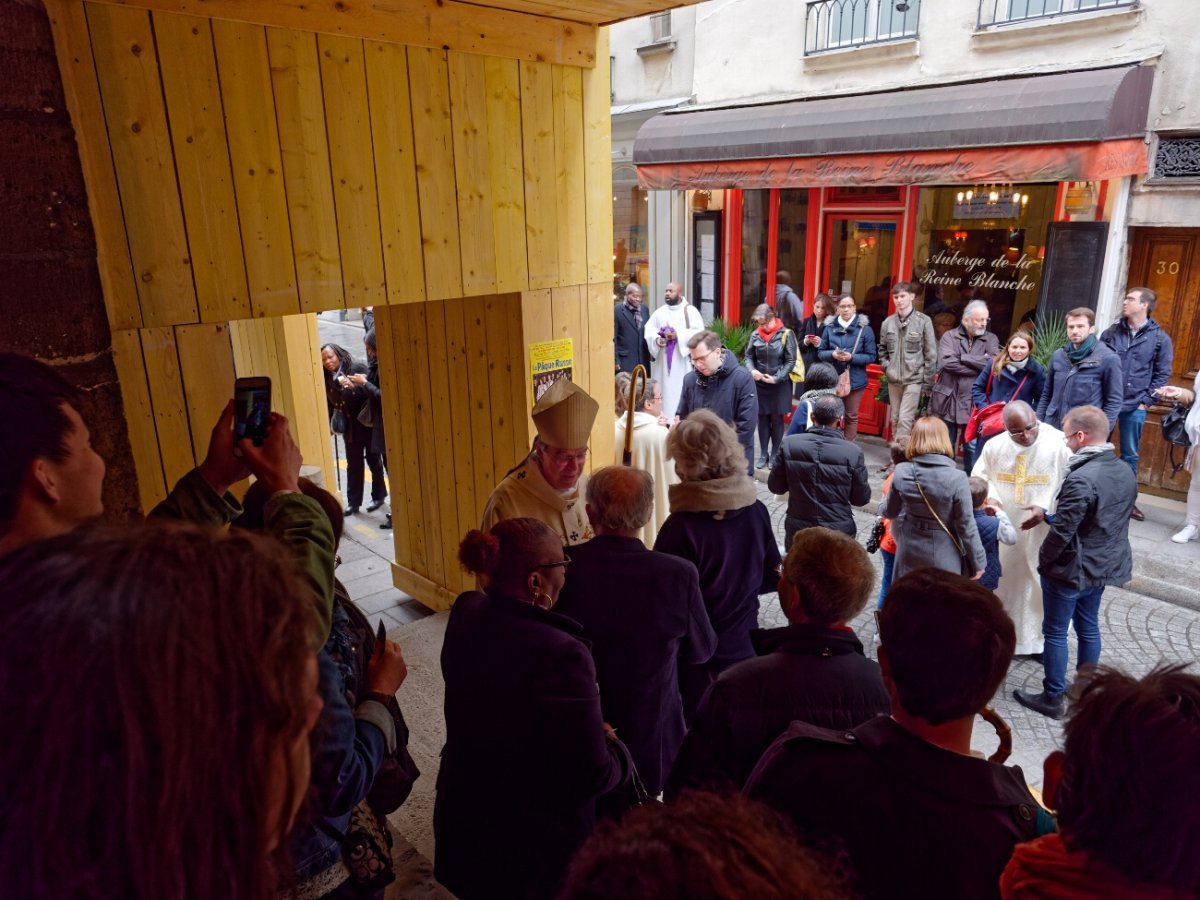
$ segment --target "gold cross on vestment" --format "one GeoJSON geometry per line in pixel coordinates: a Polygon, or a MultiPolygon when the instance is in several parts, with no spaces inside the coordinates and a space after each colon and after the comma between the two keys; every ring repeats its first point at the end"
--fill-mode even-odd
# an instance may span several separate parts
{"type": "Polygon", "coordinates": [[[1026,473],[1028,459],[1024,454],[1017,457],[1016,475],[1000,473],[995,476],[997,481],[1013,483],[1015,487],[1015,499],[1017,504],[1023,504],[1025,499],[1024,494],[1025,485],[1046,485],[1051,483],[1050,475],[1030,475],[1026,473]]]}

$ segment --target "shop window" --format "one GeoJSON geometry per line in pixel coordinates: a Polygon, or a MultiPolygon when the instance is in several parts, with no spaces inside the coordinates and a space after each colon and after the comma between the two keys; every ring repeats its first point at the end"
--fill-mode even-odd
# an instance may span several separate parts
{"type": "Polygon", "coordinates": [[[771,190],[747,190],[743,192],[741,234],[741,303],[737,313],[739,322],[748,323],[755,307],[762,303],[766,297],[770,203],[771,190]]]}
{"type": "Polygon", "coordinates": [[[920,0],[809,0],[806,13],[806,54],[827,50],[851,47],[892,40],[916,37],[920,0]]]}
{"type": "MultiPolygon", "coordinates": [[[[957,322],[966,303],[975,298],[988,302],[992,329],[1003,341],[1025,318],[1034,316],[1041,286],[1047,227],[1054,218],[1058,184],[1020,184],[1016,185],[930,188],[920,190],[912,278],[922,288],[919,303],[928,314],[950,313],[957,322]]],[[[945,315],[937,324],[946,327],[952,321],[945,315]]]]}
{"type": "Polygon", "coordinates": [[[1200,135],[1189,135],[1185,136],[1159,136],[1154,163],[1154,177],[1168,179],[1180,178],[1200,179],[1200,135]]]}
{"type": "Polygon", "coordinates": [[[613,219],[614,227],[613,278],[614,300],[620,297],[629,282],[636,281],[646,290],[649,277],[648,232],[648,193],[638,186],[635,169],[631,165],[624,164],[613,167],[613,219]]]}
{"type": "Polygon", "coordinates": [[[806,274],[806,257],[809,190],[805,189],[765,190],[744,190],[741,229],[741,301],[738,313],[741,322],[747,323],[756,307],[767,300],[770,284],[779,284],[778,272],[785,272],[792,288],[802,298],[806,274]]]}

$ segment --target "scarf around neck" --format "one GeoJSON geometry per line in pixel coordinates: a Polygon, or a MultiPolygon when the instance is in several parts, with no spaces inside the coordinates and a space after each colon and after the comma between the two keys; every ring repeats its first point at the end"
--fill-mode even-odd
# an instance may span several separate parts
{"type": "Polygon", "coordinates": [[[1106,451],[1112,451],[1115,449],[1113,444],[1105,442],[1100,444],[1084,446],[1070,456],[1067,463],[1068,467],[1073,466],[1093,456],[1106,451]]]}
{"type": "Polygon", "coordinates": [[[748,474],[739,473],[727,477],[707,480],[682,482],[668,487],[669,504],[671,513],[682,512],[714,512],[716,518],[723,518],[726,512],[752,506],[757,500],[756,483],[748,474]]]}
{"type": "Polygon", "coordinates": [[[1074,348],[1069,342],[1066,348],[1066,353],[1070,361],[1073,365],[1077,365],[1089,356],[1097,345],[1097,337],[1092,333],[1078,348],[1074,348]]]}
{"type": "Polygon", "coordinates": [[[782,321],[777,317],[772,320],[774,326],[767,330],[764,326],[760,326],[757,330],[757,334],[761,337],[764,342],[769,343],[771,339],[783,326],[782,321]]]}

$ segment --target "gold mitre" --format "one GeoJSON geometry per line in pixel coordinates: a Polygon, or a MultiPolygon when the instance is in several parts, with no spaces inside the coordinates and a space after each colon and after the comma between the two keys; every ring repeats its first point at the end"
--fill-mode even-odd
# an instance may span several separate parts
{"type": "Polygon", "coordinates": [[[546,444],[557,449],[576,449],[586,447],[600,405],[582,389],[566,378],[561,378],[551,385],[533,407],[532,418],[539,437],[546,444]]]}

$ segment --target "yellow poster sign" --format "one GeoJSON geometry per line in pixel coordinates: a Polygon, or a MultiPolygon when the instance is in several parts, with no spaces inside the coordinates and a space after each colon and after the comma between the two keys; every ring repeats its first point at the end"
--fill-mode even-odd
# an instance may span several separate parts
{"type": "Polygon", "coordinates": [[[533,402],[537,402],[545,391],[556,381],[563,378],[572,380],[573,362],[573,343],[571,337],[557,340],[533,343],[529,344],[529,354],[533,391],[533,402]]]}

